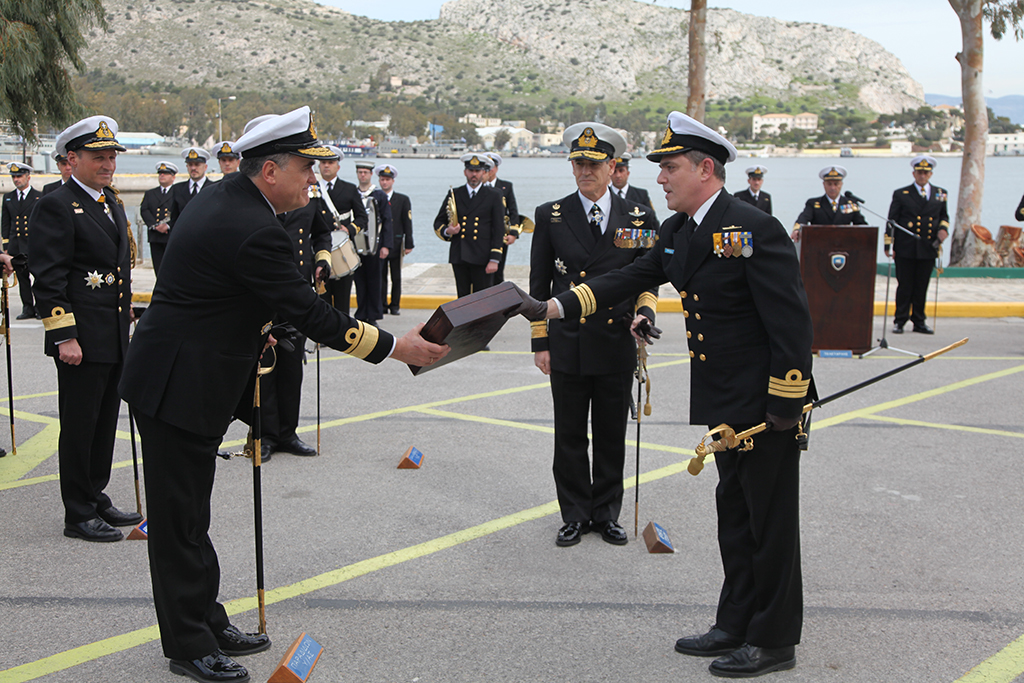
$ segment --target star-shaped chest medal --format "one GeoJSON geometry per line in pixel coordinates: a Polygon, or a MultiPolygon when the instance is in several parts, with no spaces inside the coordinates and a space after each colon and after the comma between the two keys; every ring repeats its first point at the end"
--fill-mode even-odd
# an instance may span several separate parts
{"type": "Polygon", "coordinates": [[[564,263],[560,258],[556,258],[555,263],[555,267],[557,271],[561,274],[567,274],[567,269],[564,263]]]}
{"type": "Polygon", "coordinates": [[[103,279],[101,275],[96,271],[90,271],[85,278],[86,283],[90,288],[95,289],[99,288],[103,283],[103,279]]]}

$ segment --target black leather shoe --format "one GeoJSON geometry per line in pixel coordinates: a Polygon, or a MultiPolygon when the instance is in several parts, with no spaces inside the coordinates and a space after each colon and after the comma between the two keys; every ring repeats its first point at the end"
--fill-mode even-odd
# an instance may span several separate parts
{"type": "Polygon", "coordinates": [[[264,651],[271,647],[271,642],[267,634],[249,634],[241,632],[235,625],[229,625],[225,630],[216,635],[218,646],[222,653],[233,656],[240,656],[252,654],[264,651]]]}
{"type": "Polygon", "coordinates": [[[289,439],[278,444],[276,450],[302,456],[312,456],[317,455],[316,449],[308,445],[296,436],[289,439]]]}
{"type": "Polygon", "coordinates": [[[22,312],[22,313],[15,317],[18,320],[30,319],[38,317],[36,311],[34,307],[25,307],[22,312]]]}
{"type": "Polygon", "coordinates": [[[895,323],[892,330],[892,334],[900,334],[904,333],[904,324],[899,323],[895,323]]]}
{"type": "Polygon", "coordinates": [[[261,464],[270,461],[273,453],[276,449],[276,444],[268,440],[264,439],[261,443],[261,464]]]}
{"type": "Polygon", "coordinates": [[[590,529],[589,524],[585,524],[580,522],[568,522],[559,531],[556,540],[556,545],[562,547],[567,547],[580,543],[582,535],[589,533],[590,529]]]}
{"type": "Polygon", "coordinates": [[[611,520],[603,522],[592,522],[591,527],[599,531],[604,541],[616,545],[626,545],[628,542],[628,538],[624,529],[616,521],[611,520]]]}
{"type": "Polygon", "coordinates": [[[721,630],[717,626],[713,626],[706,634],[684,637],[677,640],[675,646],[677,652],[693,656],[720,656],[729,654],[743,645],[743,639],[721,630]]]}
{"type": "Polygon", "coordinates": [[[751,678],[772,672],[792,669],[796,666],[795,646],[771,649],[745,644],[740,648],[725,656],[715,660],[709,667],[709,671],[713,676],[732,678],[751,678]]]}
{"type": "Polygon", "coordinates": [[[144,518],[142,515],[136,512],[123,512],[113,506],[104,510],[97,510],[98,514],[101,519],[108,524],[115,527],[120,526],[134,526],[142,522],[144,518]]]}
{"type": "Polygon", "coordinates": [[[217,650],[201,658],[189,661],[171,659],[169,665],[170,671],[179,675],[188,676],[197,681],[215,683],[245,683],[251,680],[246,668],[231,659],[221,651],[217,650]]]}
{"type": "Polygon", "coordinates": [[[391,315],[398,316],[400,315],[400,310],[398,309],[391,309],[390,312],[391,315]]]}
{"type": "Polygon", "coordinates": [[[934,330],[925,324],[923,323],[921,324],[915,324],[913,328],[913,332],[931,335],[934,334],[934,330]]]}
{"type": "Polygon", "coordinates": [[[76,523],[65,523],[64,536],[71,538],[79,538],[87,541],[96,542],[115,542],[123,539],[123,533],[98,517],[84,522],[76,523]]]}

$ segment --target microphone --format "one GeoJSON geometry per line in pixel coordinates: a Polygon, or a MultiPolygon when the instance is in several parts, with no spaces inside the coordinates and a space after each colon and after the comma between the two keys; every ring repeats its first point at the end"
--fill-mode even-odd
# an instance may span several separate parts
{"type": "Polygon", "coordinates": [[[866,204],[865,200],[864,200],[853,194],[849,191],[846,191],[844,194],[845,197],[859,204],[866,204]]]}

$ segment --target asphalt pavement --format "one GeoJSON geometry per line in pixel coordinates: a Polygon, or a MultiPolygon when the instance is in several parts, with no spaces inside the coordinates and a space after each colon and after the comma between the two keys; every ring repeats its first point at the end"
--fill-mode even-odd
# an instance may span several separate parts
{"type": "MultiPolygon", "coordinates": [[[[683,317],[667,313],[658,319],[665,333],[650,357],[653,413],[640,424],[639,527],[654,520],[666,529],[677,553],[655,555],[633,536],[637,429],[629,426],[626,499],[620,520],[631,535],[627,547],[611,546],[592,533],[574,548],[558,548],[553,541],[560,524],[551,472],[552,409],[547,380],[533,365],[526,320],[512,319],[485,352],[416,377],[392,359],[375,366],[324,348],[319,367],[321,456],[306,458],[277,453],[262,473],[269,651],[242,659],[256,681],[266,681],[291,642],[305,631],[325,647],[310,682],[589,681],[709,681],[708,661],[674,653],[674,639],[711,626],[722,575],[715,536],[714,464],[694,478],[684,468],[705,428],[686,425],[690,393],[683,317]],[[421,469],[396,469],[410,445],[425,453],[421,469]]],[[[1024,598],[1021,383],[1024,373],[1024,319],[1020,318],[942,318],[933,337],[909,333],[899,339],[901,348],[923,354],[969,336],[969,344],[829,405],[816,416],[802,470],[802,533],[805,621],[796,670],[770,676],[782,682],[1011,682],[1024,672],[1024,598]]],[[[175,682],[160,649],[144,541],[94,544],[63,537],[57,461],[57,401],[54,362],[42,355],[43,331],[38,321],[17,321],[12,330],[17,450],[0,461],[0,681],[175,682]]],[[[222,563],[221,598],[242,630],[256,630],[251,463],[237,458],[218,462],[211,533],[222,563]]],[[[888,351],[863,359],[815,359],[815,378],[823,396],[908,362],[913,358],[888,351]]],[[[122,510],[136,507],[126,409],[122,412],[109,495],[122,510]]],[[[317,443],[317,367],[313,355],[306,367],[300,433],[308,443],[317,443]]],[[[385,318],[382,327],[402,334],[431,312],[413,308],[385,318]]],[[[237,424],[227,434],[227,446],[238,450],[245,433],[237,424]]]]}

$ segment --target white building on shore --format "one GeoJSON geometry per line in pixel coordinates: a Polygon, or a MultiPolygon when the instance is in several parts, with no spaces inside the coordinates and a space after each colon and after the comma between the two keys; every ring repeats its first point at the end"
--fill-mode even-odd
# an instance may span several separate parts
{"type": "Polygon", "coordinates": [[[786,130],[800,129],[810,132],[817,130],[818,126],[818,115],[808,112],[796,114],[778,114],[756,115],[752,116],[752,133],[755,138],[762,133],[769,135],[777,135],[782,131],[782,127],[786,125],[786,130]]]}

